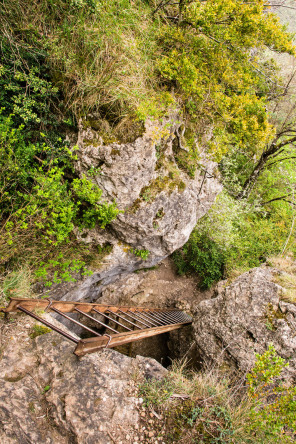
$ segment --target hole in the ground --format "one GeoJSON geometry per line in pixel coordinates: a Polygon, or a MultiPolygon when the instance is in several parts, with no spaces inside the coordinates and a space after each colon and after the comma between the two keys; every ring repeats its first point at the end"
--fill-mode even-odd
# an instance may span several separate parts
{"type": "MultiPolygon", "coordinates": [[[[134,358],[138,355],[146,357],[150,357],[156,360],[166,368],[170,366],[174,360],[186,360],[186,367],[197,370],[201,368],[201,359],[195,344],[192,325],[190,325],[174,331],[153,336],[149,338],[115,347],[114,350],[134,358]]],[[[73,319],[82,323],[87,327],[100,334],[109,333],[110,335],[110,330],[94,321],[78,313],[70,313],[69,316],[73,319]]],[[[93,337],[93,333],[66,319],[59,315],[53,315],[57,320],[65,325],[70,330],[82,339],[93,337]]],[[[124,330],[119,326],[115,326],[113,322],[108,320],[104,316],[92,313],[92,316],[97,320],[112,328],[116,329],[119,333],[124,330]]]]}
{"type": "Polygon", "coordinates": [[[164,334],[154,336],[140,341],[133,342],[114,348],[116,350],[122,353],[131,357],[135,357],[139,355],[153,358],[159,362],[165,367],[168,367],[171,363],[171,354],[168,345],[169,337],[169,333],[162,333],[164,334]]]}

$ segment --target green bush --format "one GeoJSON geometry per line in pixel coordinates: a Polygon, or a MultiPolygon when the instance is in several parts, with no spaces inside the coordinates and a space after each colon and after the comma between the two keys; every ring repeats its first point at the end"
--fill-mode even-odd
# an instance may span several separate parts
{"type": "MultiPolygon", "coordinates": [[[[97,223],[102,229],[115,218],[119,212],[115,203],[109,204],[101,201],[102,192],[98,186],[85,177],[69,180],[64,177],[71,172],[72,178],[75,173],[72,165],[75,159],[75,149],[71,151],[67,146],[59,146],[53,147],[41,142],[33,143],[27,140],[28,136],[23,124],[18,126],[14,115],[5,116],[0,112],[0,246],[1,250],[0,265],[4,265],[7,269],[15,263],[25,261],[30,267],[41,262],[48,268],[54,272],[53,282],[60,282],[62,276],[66,280],[70,279],[65,263],[72,273],[77,272],[77,267],[73,270],[73,260],[64,261],[58,276],[53,268],[53,264],[60,256],[61,250],[68,243],[75,244],[75,238],[72,234],[75,228],[94,227],[97,223]]],[[[84,263],[78,269],[85,274],[84,263]]]]}
{"type": "MultiPolygon", "coordinates": [[[[196,272],[202,277],[209,274],[208,285],[221,277],[230,277],[236,274],[261,265],[271,257],[281,253],[289,235],[293,218],[293,209],[288,202],[273,202],[268,210],[260,207],[260,203],[244,202],[237,201],[224,191],[218,197],[215,203],[207,214],[199,220],[187,243],[178,251],[172,255],[177,267],[178,273],[182,274],[192,271],[196,272]]],[[[288,245],[288,251],[296,252],[294,236],[292,236],[288,245]]]]}
{"type": "Polygon", "coordinates": [[[208,289],[215,282],[223,277],[225,258],[223,251],[219,246],[204,233],[199,233],[197,228],[192,233],[188,242],[179,250],[173,253],[173,258],[179,274],[184,274],[188,272],[196,272],[200,278],[200,289],[208,289]]]}
{"type": "Polygon", "coordinates": [[[261,355],[256,355],[256,362],[250,373],[236,380],[225,373],[225,369],[221,371],[214,367],[200,372],[186,370],[184,362],[181,366],[174,362],[165,377],[161,380],[150,380],[140,384],[139,393],[145,406],[156,410],[162,417],[159,422],[154,422],[153,429],[160,441],[185,444],[189,443],[218,444],[240,444],[293,443],[296,431],[296,387],[283,381],[282,370],[289,365],[275,352],[274,346],[270,346],[266,352],[261,355]]]}
{"type": "Polygon", "coordinates": [[[294,442],[296,430],[296,387],[285,383],[281,377],[283,369],[289,365],[284,359],[278,356],[273,345],[270,345],[267,351],[261,355],[256,355],[257,360],[255,366],[247,376],[248,397],[252,400],[252,405],[250,409],[248,421],[246,428],[251,434],[253,433],[259,443],[273,442],[290,443],[294,442]]]}

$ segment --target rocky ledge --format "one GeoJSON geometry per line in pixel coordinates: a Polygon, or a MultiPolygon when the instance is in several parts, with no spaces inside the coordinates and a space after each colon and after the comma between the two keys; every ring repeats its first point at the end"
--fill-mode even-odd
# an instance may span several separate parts
{"type": "Polygon", "coordinates": [[[211,299],[203,301],[196,306],[194,312],[194,322],[195,340],[202,358],[218,365],[224,364],[243,371],[248,371],[255,363],[255,353],[262,353],[268,348],[269,344],[273,344],[278,354],[290,363],[285,375],[290,378],[295,378],[296,372],[296,306],[283,300],[284,290],[281,286],[274,282],[276,274],[281,273],[277,270],[265,266],[253,269],[241,275],[230,285],[223,281],[219,283],[215,296],[211,299]]]}
{"type": "Polygon", "coordinates": [[[71,444],[89,444],[128,443],[141,442],[140,420],[141,400],[138,396],[138,385],[140,381],[153,377],[160,378],[167,371],[153,359],[138,357],[134,359],[112,350],[92,354],[79,359],[73,353],[73,345],[55,332],[44,334],[32,340],[28,335],[31,330],[31,323],[20,314],[12,323],[0,325],[5,344],[2,350],[0,377],[0,442],[4,444],[18,443],[71,444]]]}

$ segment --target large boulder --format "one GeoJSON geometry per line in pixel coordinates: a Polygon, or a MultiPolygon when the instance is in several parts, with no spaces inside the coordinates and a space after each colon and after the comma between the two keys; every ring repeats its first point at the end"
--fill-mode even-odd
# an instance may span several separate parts
{"type": "Polygon", "coordinates": [[[262,353],[268,348],[269,344],[273,344],[278,354],[289,361],[289,367],[287,373],[292,377],[296,375],[296,305],[282,301],[281,297],[283,293],[283,288],[274,282],[274,275],[278,272],[274,269],[265,266],[253,269],[239,276],[232,284],[228,285],[221,281],[217,288],[216,296],[212,299],[202,301],[196,306],[194,314],[194,330],[195,340],[202,358],[218,365],[226,364],[244,371],[248,370],[255,364],[255,353],[262,353]]]}
{"type": "Polygon", "coordinates": [[[122,212],[105,230],[98,228],[76,232],[78,239],[90,245],[111,246],[112,251],[105,256],[97,270],[90,276],[71,289],[59,289],[59,297],[75,300],[86,299],[93,302],[105,287],[120,277],[141,268],[154,266],[186,242],[198,219],[207,213],[222,188],[217,173],[217,164],[207,159],[203,153],[199,153],[198,167],[193,178],[192,168],[189,172],[190,157],[182,135],[184,128],[177,110],[160,122],[147,120],[141,134],[137,134],[133,140],[130,136],[125,141],[112,139],[111,134],[106,139],[106,121],[95,120],[81,122],[78,137],[76,171],[80,177],[86,175],[103,190],[102,199],[110,203],[115,202],[122,212]],[[146,250],[146,256],[141,256],[141,250],[146,250]]]}

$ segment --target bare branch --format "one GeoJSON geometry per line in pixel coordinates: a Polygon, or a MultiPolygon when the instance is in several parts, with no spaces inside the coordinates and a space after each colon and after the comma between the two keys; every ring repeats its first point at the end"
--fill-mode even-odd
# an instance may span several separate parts
{"type": "Polygon", "coordinates": [[[159,9],[169,4],[172,0],[166,0],[168,1],[162,0],[161,0],[157,7],[156,8],[152,13],[152,16],[154,16],[159,9]]]}
{"type": "Polygon", "coordinates": [[[291,192],[291,193],[281,196],[274,198],[262,203],[261,205],[266,205],[273,202],[281,200],[285,200],[285,198],[290,196],[294,193],[291,192]]]}
{"type": "Polygon", "coordinates": [[[290,156],[292,157],[287,157],[279,159],[273,162],[266,165],[266,167],[269,167],[277,163],[279,163],[285,160],[296,159],[296,156],[290,156]]]}

